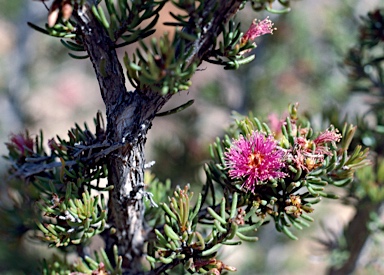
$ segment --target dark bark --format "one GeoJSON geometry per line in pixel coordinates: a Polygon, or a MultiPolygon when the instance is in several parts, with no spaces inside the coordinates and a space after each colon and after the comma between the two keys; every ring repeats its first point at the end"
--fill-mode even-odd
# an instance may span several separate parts
{"type": "MultiPolygon", "coordinates": [[[[143,251],[143,246],[146,236],[143,217],[144,209],[143,200],[144,188],[144,167],[145,163],[144,148],[146,140],[146,135],[156,114],[166,102],[170,99],[171,95],[162,96],[158,93],[150,90],[127,92],[125,85],[124,72],[117,55],[114,46],[106,31],[94,17],[89,7],[85,6],[81,11],[75,10],[74,14],[82,36],[84,44],[94,68],[99,84],[102,97],[106,106],[107,124],[107,137],[110,144],[123,143],[124,145],[110,155],[108,163],[108,184],[115,187],[110,193],[108,224],[117,230],[113,236],[106,236],[107,251],[114,244],[118,245],[120,254],[124,260],[124,266],[129,273],[134,274],[138,272],[143,251]]],[[[199,27],[203,30],[199,39],[187,45],[186,52],[193,47],[192,53],[188,58],[188,62],[200,62],[213,46],[213,38],[218,36],[220,32],[220,25],[234,15],[243,1],[237,0],[209,0],[204,2],[205,8],[198,16],[204,24],[199,27]],[[215,4],[221,7],[212,14],[215,4]]],[[[189,33],[195,33],[194,27],[182,30],[189,33]]]]}
{"type": "Polygon", "coordinates": [[[367,227],[368,223],[370,219],[370,213],[377,212],[381,204],[380,202],[373,202],[368,198],[364,198],[366,199],[361,200],[356,208],[356,212],[354,216],[347,226],[345,233],[345,237],[347,244],[347,249],[350,254],[348,259],[344,262],[342,266],[338,268],[332,267],[328,270],[328,275],[345,275],[352,274],[356,267],[357,262],[359,258],[363,248],[370,235],[370,233],[367,227]]]}

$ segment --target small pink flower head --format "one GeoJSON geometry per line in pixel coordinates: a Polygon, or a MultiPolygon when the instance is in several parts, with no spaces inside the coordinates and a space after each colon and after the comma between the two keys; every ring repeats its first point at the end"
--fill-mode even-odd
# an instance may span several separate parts
{"type": "Polygon", "coordinates": [[[9,145],[15,148],[19,151],[21,155],[25,155],[26,154],[26,150],[30,152],[33,152],[34,140],[27,135],[21,134],[12,134],[11,138],[10,139],[11,143],[9,145]]]}
{"type": "Polygon", "coordinates": [[[243,45],[248,41],[250,40],[252,41],[257,37],[261,36],[265,34],[272,34],[275,29],[277,28],[273,28],[273,23],[268,17],[261,21],[255,19],[252,23],[248,30],[243,36],[241,39],[240,44],[243,45]]]}
{"type": "Polygon", "coordinates": [[[243,187],[254,192],[256,186],[263,182],[271,179],[275,179],[285,177],[286,173],[280,171],[284,166],[283,159],[285,152],[276,146],[276,142],[272,136],[266,136],[258,131],[254,131],[246,138],[240,135],[239,139],[233,141],[231,148],[225,153],[226,166],[229,170],[229,176],[234,179],[245,179],[243,187]]]}
{"type": "Polygon", "coordinates": [[[339,142],[342,137],[341,134],[340,135],[336,129],[334,130],[327,130],[320,134],[314,141],[314,142],[317,146],[322,145],[329,142],[339,142]]]}
{"type": "Polygon", "coordinates": [[[285,118],[287,116],[284,116],[284,119],[282,119],[275,113],[270,113],[268,116],[269,126],[275,138],[275,139],[279,139],[282,135],[282,126],[285,125],[286,125],[285,118]]]}
{"type": "Polygon", "coordinates": [[[337,129],[333,129],[335,130],[327,130],[322,133],[315,139],[313,141],[316,146],[315,154],[331,155],[332,153],[327,144],[333,142],[339,142],[342,137],[342,135],[338,133],[337,129]]]}

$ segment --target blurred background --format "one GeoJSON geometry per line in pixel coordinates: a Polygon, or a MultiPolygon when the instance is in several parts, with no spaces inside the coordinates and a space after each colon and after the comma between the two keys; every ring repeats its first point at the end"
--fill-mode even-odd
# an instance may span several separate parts
{"type": "MultiPolygon", "coordinates": [[[[277,29],[273,35],[258,37],[255,60],[236,71],[225,71],[220,67],[203,63],[193,78],[191,89],[174,96],[163,110],[171,109],[194,98],[195,102],[191,107],[176,115],[156,118],[148,136],[147,161],[156,160],[153,172],[162,180],[170,178],[174,184],[198,184],[205,181],[202,165],[208,158],[208,144],[225,132],[225,128],[232,122],[232,110],[246,115],[250,110],[258,117],[267,118],[270,113],[283,114],[290,103],[299,102],[299,110],[315,116],[332,103],[341,107],[352,115],[362,110],[365,97],[351,96],[347,91],[347,79],[342,67],[343,56],[355,43],[358,32],[357,26],[361,16],[383,4],[378,0],[322,1],[312,0],[292,1],[292,10],[289,14],[275,15],[264,12],[256,13],[249,8],[241,12],[242,27],[245,33],[254,18],[263,19],[268,15],[277,29]]],[[[0,155],[6,154],[5,142],[9,139],[10,134],[22,132],[27,128],[33,136],[43,129],[45,138],[49,139],[57,135],[64,137],[75,122],[81,124],[85,121],[92,127],[93,118],[98,110],[105,111],[96,80],[89,60],[75,60],[68,56],[68,51],[57,39],[37,33],[27,26],[28,21],[41,26],[46,22],[47,12],[41,2],[29,0],[0,0],[0,155]]],[[[222,257],[225,263],[237,267],[240,274],[324,274],[328,256],[321,252],[314,238],[324,234],[319,221],[326,216],[325,226],[340,231],[353,213],[349,208],[332,202],[332,206],[315,207],[316,221],[297,242],[289,241],[283,234],[276,234],[272,224],[259,231],[260,242],[224,251],[222,257]]],[[[45,249],[25,239],[0,239],[0,274],[23,274],[35,264],[36,251],[45,256],[45,249]]],[[[4,179],[0,183],[0,196],[4,202],[7,198],[7,162],[1,158],[0,169],[4,179]]],[[[155,36],[170,30],[159,26],[155,36]]],[[[166,12],[161,20],[170,20],[166,12]]],[[[132,51],[133,47],[124,50],[132,51]]]]}

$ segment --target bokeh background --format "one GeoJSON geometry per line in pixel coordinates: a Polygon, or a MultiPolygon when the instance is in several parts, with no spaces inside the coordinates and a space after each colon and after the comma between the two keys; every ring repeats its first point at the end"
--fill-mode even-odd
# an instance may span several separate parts
{"type": "MultiPolygon", "coordinates": [[[[194,98],[195,104],[177,115],[156,118],[148,136],[147,159],[157,161],[152,171],[162,180],[170,178],[174,184],[186,184],[197,185],[205,180],[202,165],[208,157],[208,144],[225,132],[225,128],[232,122],[232,111],[247,115],[250,110],[257,116],[267,118],[270,113],[283,114],[290,103],[298,102],[300,111],[316,116],[327,106],[334,104],[341,107],[352,115],[363,110],[365,104],[364,97],[348,94],[347,79],[342,66],[343,56],[355,43],[358,32],[357,26],[361,15],[384,4],[379,0],[353,0],[345,1],[323,0],[292,1],[292,10],[289,14],[275,15],[264,12],[254,13],[250,8],[243,10],[240,18],[245,32],[254,18],[263,19],[268,15],[278,29],[271,35],[257,38],[256,60],[236,71],[225,71],[220,67],[204,63],[194,77],[191,89],[174,96],[163,110],[171,109],[194,98]]],[[[0,0],[0,155],[6,154],[5,143],[11,133],[23,132],[27,127],[32,135],[43,129],[46,140],[57,135],[64,137],[75,122],[82,124],[85,120],[90,126],[97,110],[105,111],[89,60],[75,60],[69,57],[65,48],[58,39],[48,37],[34,31],[27,26],[27,21],[43,26],[48,13],[40,1],[24,0],[0,0]]],[[[324,232],[320,225],[322,220],[325,227],[339,231],[353,213],[349,207],[333,204],[315,208],[316,221],[310,229],[306,230],[299,241],[294,242],[275,232],[273,226],[267,226],[259,232],[260,242],[249,245],[224,250],[222,257],[225,263],[238,267],[238,274],[324,274],[328,255],[322,252],[314,238],[323,236],[324,232]]],[[[12,240],[0,238],[0,274],[23,274],[35,264],[38,255],[48,256],[45,247],[30,242],[28,238],[12,240]]],[[[4,175],[0,183],[0,197],[3,204],[7,199],[7,162],[1,159],[0,172],[4,175]]],[[[159,25],[156,36],[171,30],[159,25]]],[[[364,260],[359,263],[360,271],[356,274],[364,274],[364,260]]],[[[166,11],[160,20],[170,20],[166,11]]],[[[135,48],[131,47],[120,51],[131,51],[135,48]]]]}

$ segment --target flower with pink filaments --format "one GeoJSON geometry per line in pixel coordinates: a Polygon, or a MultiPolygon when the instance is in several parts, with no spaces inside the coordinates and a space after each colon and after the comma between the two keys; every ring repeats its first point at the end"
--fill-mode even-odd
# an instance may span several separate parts
{"type": "Polygon", "coordinates": [[[285,167],[283,160],[285,153],[283,150],[277,147],[276,142],[272,136],[267,136],[257,131],[255,131],[245,138],[241,135],[238,139],[233,141],[231,148],[225,153],[226,166],[229,170],[229,176],[234,179],[245,179],[243,187],[254,192],[257,185],[259,185],[268,180],[276,179],[285,177],[287,174],[280,170],[285,167]]]}
{"type": "Polygon", "coordinates": [[[11,138],[10,139],[11,143],[14,147],[18,149],[21,154],[24,155],[26,150],[33,152],[34,140],[27,135],[21,134],[12,134],[11,138]]]}
{"type": "Polygon", "coordinates": [[[257,37],[261,36],[265,34],[272,34],[274,30],[277,30],[272,26],[274,25],[271,20],[270,21],[268,17],[261,21],[255,19],[247,31],[243,36],[240,43],[243,45],[248,41],[251,40],[251,41],[255,39],[257,37]]]}
{"type": "Polygon", "coordinates": [[[316,153],[318,154],[322,153],[321,154],[331,155],[332,154],[328,148],[327,150],[326,144],[332,142],[339,142],[342,137],[341,134],[338,133],[337,130],[325,130],[327,131],[321,133],[313,142],[315,143],[316,147],[316,153]]]}

